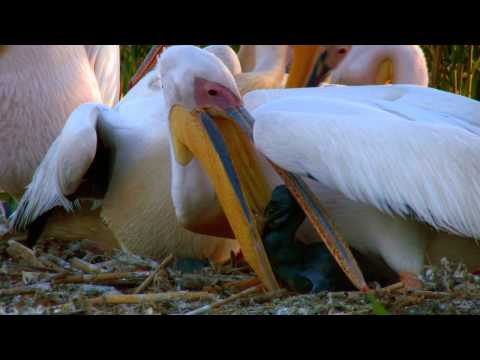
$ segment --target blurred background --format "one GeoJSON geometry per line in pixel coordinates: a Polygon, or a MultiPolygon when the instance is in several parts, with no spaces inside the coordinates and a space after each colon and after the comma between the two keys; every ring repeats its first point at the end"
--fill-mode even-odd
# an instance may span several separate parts
{"type": "MultiPolygon", "coordinates": [[[[436,88],[471,97],[480,101],[480,45],[421,45],[424,51],[428,62],[430,75],[430,86],[436,88]]],[[[137,68],[142,62],[152,45],[123,45],[121,54],[122,58],[122,88],[125,92],[128,82],[135,72],[137,68]]],[[[232,45],[236,51],[239,45],[232,45]]]]}

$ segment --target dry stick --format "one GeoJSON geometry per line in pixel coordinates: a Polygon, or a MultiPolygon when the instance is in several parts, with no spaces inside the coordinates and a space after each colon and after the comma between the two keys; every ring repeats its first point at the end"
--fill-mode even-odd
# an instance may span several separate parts
{"type": "Polygon", "coordinates": [[[192,301],[208,299],[212,298],[213,295],[207,292],[196,292],[180,291],[178,292],[167,292],[155,294],[141,294],[119,295],[108,295],[108,294],[89,300],[89,305],[108,304],[110,305],[127,304],[158,303],[158,302],[171,301],[192,301]]]}
{"type": "Polygon", "coordinates": [[[241,298],[243,298],[260,291],[263,289],[263,285],[257,285],[257,286],[250,288],[232,296],[228,298],[200,308],[189,312],[184,315],[199,315],[204,314],[216,308],[218,308],[224,305],[232,302],[241,298]]]}
{"type": "Polygon", "coordinates": [[[8,243],[7,253],[14,259],[20,259],[31,265],[35,267],[44,269],[48,269],[36,256],[33,250],[21,244],[14,240],[9,240],[8,243]]]}
{"type": "Polygon", "coordinates": [[[29,286],[24,286],[16,287],[8,289],[0,289],[0,297],[5,296],[12,296],[30,294],[40,290],[41,291],[50,288],[50,284],[46,283],[40,283],[42,284],[37,284],[29,286]]]}
{"type": "Polygon", "coordinates": [[[453,295],[453,293],[445,292],[435,292],[424,290],[412,290],[409,295],[417,296],[425,298],[436,299],[447,297],[449,297],[453,295]]]}
{"type": "Polygon", "coordinates": [[[95,266],[81,259],[78,258],[74,258],[70,260],[70,265],[75,268],[89,274],[95,273],[99,273],[102,271],[95,266]]]}
{"type": "MultiPolygon", "coordinates": [[[[381,295],[382,294],[391,293],[400,290],[404,289],[405,285],[401,282],[400,282],[393,284],[378,290],[371,290],[370,292],[372,293],[381,295]]],[[[329,296],[334,297],[342,297],[346,296],[353,297],[362,296],[366,293],[359,291],[340,291],[336,292],[329,292],[329,296]]]]}
{"type": "Polygon", "coordinates": [[[138,294],[144,291],[153,281],[155,277],[160,271],[164,269],[172,262],[174,258],[172,254],[171,254],[165,258],[155,271],[150,274],[144,281],[141,285],[137,287],[137,288],[134,292],[134,294],[138,294]]]}
{"type": "Polygon", "coordinates": [[[256,277],[255,278],[229,282],[224,284],[223,287],[228,288],[236,288],[242,290],[261,284],[260,278],[256,277]]]}
{"type": "Polygon", "coordinates": [[[287,289],[284,288],[279,290],[269,292],[264,294],[260,294],[260,295],[254,297],[253,300],[258,303],[263,303],[270,302],[275,299],[280,298],[288,294],[289,293],[287,289]]]}
{"type": "Polygon", "coordinates": [[[38,259],[45,267],[50,269],[58,273],[72,273],[72,271],[64,268],[56,264],[47,257],[48,256],[43,255],[43,256],[38,257],[38,259]]]}
{"type": "Polygon", "coordinates": [[[148,272],[120,272],[118,273],[105,273],[99,274],[77,275],[73,275],[67,276],[60,278],[54,280],[54,283],[60,284],[67,283],[100,283],[105,284],[114,281],[126,279],[136,279],[140,278],[147,277],[148,272]]]}
{"type": "Polygon", "coordinates": [[[232,289],[233,288],[239,291],[242,291],[248,288],[261,284],[261,280],[257,277],[254,278],[241,280],[227,282],[221,285],[214,285],[206,286],[201,290],[206,291],[212,293],[218,293],[220,289],[224,288],[228,289],[232,289]]]}
{"type": "Polygon", "coordinates": [[[69,262],[65,260],[58,256],[52,254],[46,253],[39,257],[40,260],[43,261],[43,259],[54,264],[62,269],[62,272],[68,271],[73,273],[74,271],[71,266],[69,262]]]}
{"type": "Polygon", "coordinates": [[[396,291],[405,288],[405,284],[403,282],[399,282],[383,288],[377,291],[379,293],[387,293],[396,291]]]}

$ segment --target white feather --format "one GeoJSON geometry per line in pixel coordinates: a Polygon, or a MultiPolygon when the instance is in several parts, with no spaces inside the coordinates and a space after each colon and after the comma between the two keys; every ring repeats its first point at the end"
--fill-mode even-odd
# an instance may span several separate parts
{"type": "Polygon", "coordinates": [[[101,110],[107,108],[98,104],[86,104],[80,106],[72,113],[60,135],[51,146],[42,162],[35,172],[34,176],[11,219],[12,227],[18,230],[23,230],[34,220],[54,207],[61,206],[67,211],[73,211],[75,205],[65,197],[75,192],[95,157],[97,145],[97,132],[96,127],[99,120],[101,110]]]}
{"type": "Polygon", "coordinates": [[[430,89],[391,86],[385,87],[334,88],[337,96],[287,97],[260,106],[253,114],[256,119],[255,132],[255,142],[260,151],[280,166],[298,174],[312,177],[335,191],[339,191],[350,199],[372,205],[384,212],[404,216],[413,215],[436,228],[471,237],[480,237],[480,184],[478,155],[480,151],[480,139],[478,135],[478,116],[467,116],[479,104],[468,99],[430,89]],[[362,100],[359,92],[362,88],[371,94],[376,93],[377,99],[371,96],[362,100]],[[387,93],[406,91],[403,96],[385,97],[387,93]],[[448,101],[437,103],[431,99],[442,99],[448,101]]]}
{"type": "Polygon", "coordinates": [[[120,45],[85,45],[86,52],[91,65],[96,77],[104,105],[114,106],[118,102],[120,94],[120,87],[121,83],[120,78],[120,45]]]}

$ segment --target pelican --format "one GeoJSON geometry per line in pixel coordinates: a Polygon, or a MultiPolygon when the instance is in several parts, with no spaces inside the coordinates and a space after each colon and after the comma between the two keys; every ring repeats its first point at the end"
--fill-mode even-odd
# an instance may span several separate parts
{"type": "Polygon", "coordinates": [[[49,147],[61,130],[68,116],[78,105],[89,102],[100,102],[110,106],[118,100],[120,85],[120,58],[118,45],[44,45],[34,46],[0,45],[0,141],[2,145],[0,156],[0,189],[17,198],[21,196],[49,147]]]}
{"type": "MultiPolygon", "coordinates": [[[[214,230],[218,237],[203,235],[213,231],[207,228],[224,216],[215,200],[215,192],[206,184],[207,191],[197,192],[196,187],[201,188],[208,179],[198,170],[199,165],[195,160],[189,167],[189,172],[200,175],[190,177],[185,181],[180,180],[183,192],[192,196],[202,205],[191,210],[205,222],[189,229],[204,233],[197,234],[187,230],[181,225],[182,214],[176,214],[171,200],[171,186],[174,193],[182,194],[176,185],[176,174],[171,172],[168,133],[168,109],[165,104],[164,93],[157,70],[149,72],[113,109],[101,104],[93,103],[81,105],[70,115],[62,131],[50,148],[36,172],[11,221],[16,230],[29,229],[29,236],[44,238],[53,237],[67,241],[87,238],[96,242],[103,250],[119,247],[129,252],[159,258],[172,253],[181,258],[204,259],[208,258],[215,262],[221,262],[229,258],[231,251],[238,252],[237,241],[223,237],[233,237],[227,224],[214,230]],[[98,199],[102,202],[101,208],[80,207],[77,200],[98,199]]],[[[208,50],[224,60],[232,59],[227,47],[215,46],[208,50]]],[[[186,58],[195,63],[195,58],[186,58]]]]}
{"type": "MultiPolygon", "coordinates": [[[[163,91],[158,85],[156,72],[152,71],[133,87],[116,107],[111,111],[99,104],[83,105],[73,112],[61,134],[41,164],[21,203],[27,210],[20,210],[15,221],[17,230],[24,229],[42,214],[52,208],[48,220],[32,236],[70,240],[88,238],[104,245],[106,249],[119,246],[134,253],[160,258],[169,252],[181,257],[200,259],[209,258],[214,261],[221,262],[229,257],[231,251],[238,252],[238,245],[234,240],[222,238],[233,236],[226,222],[213,230],[208,229],[209,223],[224,218],[212,188],[208,188],[203,193],[194,190],[209,180],[201,176],[190,177],[184,188],[179,188],[174,180],[172,186],[169,156],[167,111],[164,106],[163,91]],[[87,178],[94,183],[106,182],[101,178],[107,176],[99,167],[103,161],[113,167],[110,180],[102,185],[99,193],[81,193],[80,198],[97,198],[103,201],[102,209],[91,210],[87,208],[78,209],[71,215],[55,207],[62,205],[68,212],[74,208],[60,196],[55,204],[49,204],[45,197],[50,198],[60,188],[63,195],[73,196],[70,192],[78,192],[76,181],[87,178]],[[203,218],[205,223],[185,228],[207,235],[195,234],[184,229],[181,224],[186,223],[181,212],[175,213],[170,194],[170,186],[175,196],[188,196],[203,204],[190,210],[189,215],[203,218]],[[91,132],[90,137],[99,136],[98,147],[63,147],[57,143],[75,143],[77,138],[75,130],[95,114],[102,127],[98,134],[91,132]],[[117,157],[104,159],[103,154],[113,150],[117,157]],[[58,169],[60,175],[44,170],[53,166],[58,169]],[[73,189],[67,188],[61,182],[74,182],[73,189]],[[151,124],[158,121],[160,125],[151,130],[151,124]],[[62,172],[66,172],[69,177],[63,180],[62,172]],[[212,232],[218,237],[206,236],[212,232]],[[138,176],[125,175],[131,172],[138,176]],[[41,194],[48,189],[48,195],[41,194]]],[[[220,58],[232,75],[240,73],[241,68],[237,55],[229,46],[215,45],[204,49],[220,58]]],[[[199,165],[194,162],[191,166],[195,170],[199,165]]],[[[149,58],[144,63],[153,63],[149,58]]]]}
{"type": "MultiPolygon", "coordinates": [[[[479,145],[480,104],[473,100],[449,93],[414,85],[407,86],[394,85],[390,86],[324,86],[316,89],[256,90],[244,97],[245,105],[255,120],[252,136],[257,150],[280,167],[303,177],[320,199],[339,231],[352,246],[364,254],[383,261],[396,272],[408,287],[420,287],[417,277],[426,262],[437,264],[443,256],[465,262],[471,270],[480,264],[480,249],[475,239],[479,238],[480,224],[476,218],[479,197],[478,168],[474,157],[479,145]]],[[[313,76],[315,65],[322,52],[319,46],[299,46],[294,49],[294,58],[288,86],[305,85],[313,76]]]]}
{"type": "Polygon", "coordinates": [[[241,67],[244,72],[250,72],[254,70],[255,66],[255,47],[258,45],[241,45],[239,50],[238,53],[238,57],[241,64],[241,67]]]}
{"type": "Polygon", "coordinates": [[[286,76],[285,72],[287,68],[289,45],[242,45],[238,55],[242,68],[242,72],[234,75],[241,94],[244,95],[250,91],[257,89],[267,89],[284,88],[286,84],[286,76]]]}
{"type": "Polygon", "coordinates": [[[239,75],[242,71],[242,66],[239,58],[235,52],[230,46],[226,45],[209,45],[203,49],[210,52],[222,60],[222,61],[231,73],[235,76],[239,75]]]}
{"type": "MultiPolygon", "coordinates": [[[[244,99],[245,109],[231,113],[238,127],[219,119],[215,122],[224,139],[232,160],[240,143],[247,154],[234,168],[239,172],[241,188],[233,187],[241,208],[241,189],[249,202],[263,203],[273,183],[267,184],[270,174],[257,162],[262,154],[279,167],[303,178],[321,201],[347,242],[360,252],[385,263],[396,272],[407,287],[415,288],[421,286],[417,276],[428,262],[435,264],[444,256],[465,262],[469,268],[478,267],[480,260],[480,248],[476,242],[480,234],[480,224],[477,217],[480,192],[476,156],[479,150],[480,103],[454,94],[415,85],[374,86],[326,86],[311,89],[259,90],[248,93],[244,99]],[[259,153],[253,156],[248,142],[242,141],[239,132],[249,133],[259,153]],[[255,120],[246,115],[247,109],[255,120]]],[[[173,166],[188,165],[203,150],[200,141],[205,135],[192,134],[192,125],[200,121],[175,108],[171,115],[173,166]]],[[[317,46],[299,46],[294,48],[294,57],[288,85],[305,84],[310,79],[321,51],[317,46]]],[[[238,212],[236,224],[233,206],[219,196],[223,209],[239,240],[253,228],[238,212]]],[[[195,223],[196,216],[188,216],[196,199],[178,195],[172,197],[178,213],[182,213],[184,224],[195,223]]],[[[204,162],[204,167],[216,189],[221,188],[220,175],[212,170],[212,165],[204,162]]],[[[213,97],[221,91],[222,99],[236,92],[229,86],[230,93],[216,85],[213,97]]],[[[168,87],[171,80],[167,65],[161,75],[168,87]]],[[[261,273],[263,264],[258,254],[255,270],[261,273]]],[[[312,237],[313,229],[307,225],[300,231],[312,237]]],[[[205,152],[202,158],[213,159],[213,154],[205,152]]],[[[261,215],[261,206],[257,206],[256,217],[261,215]]],[[[193,100],[188,109],[195,108],[193,100]]],[[[204,96],[196,99],[206,101],[204,96]]]]}
{"type": "Polygon", "coordinates": [[[331,69],[331,76],[330,81],[335,84],[350,85],[399,84],[410,84],[422,86],[428,86],[429,80],[427,63],[423,52],[420,46],[414,45],[333,45],[326,47],[325,63],[328,69],[331,69]]]}
{"type": "MultiPolygon", "coordinates": [[[[70,211],[77,206],[79,199],[103,198],[103,207],[96,210],[97,225],[101,217],[106,242],[117,242],[128,249],[138,243],[145,250],[147,242],[156,247],[167,247],[168,240],[159,236],[166,226],[180,231],[173,217],[177,217],[181,225],[198,233],[237,238],[247,260],[258,274],[268,289],[277,289],[278,285],[267,258],[260,237],[264,209],[270,198],[271,190],[282,181],[275,172],[261,170],[270,164],[257,154],[234,120],[238,117],[248,117],[233,75],[219,58],[208,52],[192,46],[175,46],[167,49],[159,59],[158,70],[150,73],[138,84],[139,88],[128,95],[113,109],[97,104],[84,104],[74,111],[42,162],[11,220],[11,226],[16,229],[23,229],[29,226],[38,232],[57,216],[55,209],[60,208],[70,211]],[[176,210],[161,203],[170,201],[166,191],[170,185],[162,156],[171,156],[171,196],[176,210]],[[170,152],[164,150],[165,145],[170,148],[170,152]]],[[[343,263],[351,264],[345,249],[341,249],[336,257],[343,263]]],[[[179,243],[179,232],[170,237],[177,247],[179,243]]],[[[91,225],[97,232],[99,226],[91,225]]]]}

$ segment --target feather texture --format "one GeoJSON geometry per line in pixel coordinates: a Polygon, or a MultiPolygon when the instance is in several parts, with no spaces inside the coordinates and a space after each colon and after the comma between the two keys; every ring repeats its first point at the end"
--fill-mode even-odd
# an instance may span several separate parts
{"type": "Polygon", "coordinates": [[[331,88],[335,93],[328,96],[292,97],[286,96],[258,107],[253,113],[257,121],[255,127],[255,142],[260,151],[280,166],[298,174],[315,179],[334,191],[339,191],[350,199],[372,205],[383,212],[407,217],[414,216],[438,229],[476,238],[480,236],[480,221],[477,215],[480,210],[480,166],[477,160],[480,148],[478,116],[468,116],[479,104],[463,97],[417,87],[385,87],[331,88]],[[362,99],[361,88],[368,97],[362,99]]]}

